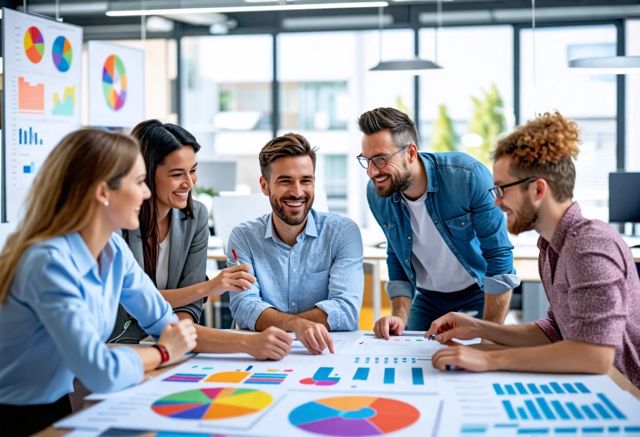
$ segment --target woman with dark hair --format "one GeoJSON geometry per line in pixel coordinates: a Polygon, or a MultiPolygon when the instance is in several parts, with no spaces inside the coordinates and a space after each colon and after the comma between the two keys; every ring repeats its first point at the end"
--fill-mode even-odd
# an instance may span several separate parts
{"type": "Polygon", "coordinates": [[[142,381],[144,372],[183,355],[194,348],[196,332],[190,320],[179,321],[137,262],[116,230],[138,228],[140,206],[150,194],[145,182],[145,166],[137,143],[130,137],[94,129],[84,129],[69,134],[52,150],[34,181],[29,195],[26,213],[0,254],[0,434],[17,436],[34,434],[72,411],[68,394],[73,392],[73,378],[78,378],[90,391],[107,392],[121,389],[142,381]],[[127,347],[110,347],[104,343],[112,328],[119,301],[137,317],[150,334],[160,336],[155,348],[127,347]]]}
{"type": "MultiPolygon", "coordinates": [[[[207,280],[206,269],[208,238],[208,214],[204,205],[192,199],[192,189],[197,177],[197,165],[196,154],[201,148],[194,136],[180,126],[149,119],[137,125],[130,134],[140,142],[142,154],[147,168],[146,182],[153,195],[142,204],[140,215],[140,229],[122,232],[136,259],[160,290],[180,319],[188,318],[196,322],[200,319],[203,299],[210,295],[219,295],[226,291],[239,292],[251,286],[255,279],[248,271],[248,265],[236,265],[223,270],[214,278],[207,280]]],[[[260,359],[279,359],[287,354],[292,340],[286,332],[274,328],[262,336],[228,332],[197,326],[200,337],[196,350],[202,352],[246,352],[260,359]]],[[[110,342],[137,343],[148,334],[121,307],[110,342]]]]}

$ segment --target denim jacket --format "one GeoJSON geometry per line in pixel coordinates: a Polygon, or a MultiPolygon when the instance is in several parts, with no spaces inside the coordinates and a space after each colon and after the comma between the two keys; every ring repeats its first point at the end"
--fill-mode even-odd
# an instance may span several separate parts
{"type": "MultiPolygon", "coordinates": [[[[495,206],[489,191],[493,183],[491,174],[485,166],[467,154],[457,152],[443,153],[423,153],[420,156],[428,177],[426,204],[427,210],[442,238],[461,264],[486,294],[501,294],[518,285],[520,281],[515,275],[513,264],[513,247],[508,238],[503,213],[495,206]]],[[[390,281],[386,287],[390,298],[401,296],[412,297],[416,287],[416,275],[411,263],[412,247],[412,231],[409,212],[401,194],[397,193],[385,198],[377,195],[374,185],[370,180],[367,189],[368,202],[373,215],[385,233],[387,240],[387,261],[390,281]]]]}

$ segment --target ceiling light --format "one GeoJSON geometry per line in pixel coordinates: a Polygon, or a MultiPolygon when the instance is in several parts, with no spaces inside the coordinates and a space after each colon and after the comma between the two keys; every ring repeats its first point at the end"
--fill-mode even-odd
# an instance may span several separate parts
{"type": "Polygon", "coordinates": [[[574,59],[569,61],[569,68],[578,69],[586,72],[598,74],[636,74],[640,73],[640,56],[608,56],[606,57],[595,57],[574,59]]]}
{"type": "Polygon", "coordinates": [[[250,4],[246,6],[215,6],[201,7],[167,8],[131,9],[111,9],[106,12],[106,16],[137,16],[158,15],[181,14],[208,13],[230,13],[253,12],[276,11],[307,10],[330,9],[340,9],[363,8],[384,7],[388,6],[388,1],[362,1],[340,2],[317,2],[289,4],[250,4]]]}
{"type": "Polygon", "coordinates": [[[377,72],[401,72],[416,75],[421,74],[427,71],[441,69],[442,67],[437,64],[437,51],[438,45],[437,38],[438,30],[441,25],[441,0],[437,0],[437,15],[438,19],[434,37],[435,54],[434,61],[426,60],[419,58],[417,54],[413,59],[407,59],[383,61],[382,51],[383,19],[382,8],[379,9],[379,63],[373,67],[368,71],[377,72]]]}

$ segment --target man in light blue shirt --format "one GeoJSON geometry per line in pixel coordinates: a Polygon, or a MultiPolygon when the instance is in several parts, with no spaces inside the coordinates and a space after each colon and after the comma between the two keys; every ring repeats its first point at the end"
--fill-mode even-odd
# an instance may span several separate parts
{"type": "Polygon", "coordinates": [[[357,225],[349,219],[335,214],[313,211],[315,175],[315,152],[304,137],[298,134],[290,133],[272,140],[264,146],[259,156],[262,175],[260,181],[262,192],[270,198],[272,213],[237,226],[232,232],[227,245],[229,259],[248,264],[257,280],[249,290],[231,295],[230,308],[240,328],[261,331],[272,325],[293,332],[311,353],[320,354],[326,347],[333,353],[333,344],[328,331],[351,330],[357,329],[364,282],[362,263],[362,239],[357,225]]]}

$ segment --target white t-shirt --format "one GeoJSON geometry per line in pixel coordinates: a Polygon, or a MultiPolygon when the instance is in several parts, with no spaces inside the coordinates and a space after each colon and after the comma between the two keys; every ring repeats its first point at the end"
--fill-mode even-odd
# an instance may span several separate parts
{"type": "Polygon", "coordinates": [[[416,287],[439,292],[453,292],[462,290],[474,284],[474,280],[461,264],[446,243],[435,226],[427,210],[425,201],[429,191],[426,191],[424,195],[414,201],[409,200],[403,194],[403,199],[409,210],[412,229],[412,236],[413,242],[411,262],[416,274],[416,287]]]}
{"type": "Polygon", "coordinates": [[[158,258],[156,268],[156,283],[159,290],[163,290],[167,288],[168,279],[169,261],[170,243],[169,232],[163,241],[159,245],[158,258]]]}

